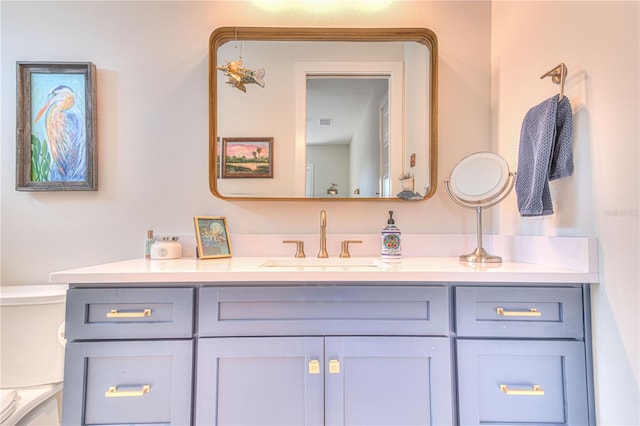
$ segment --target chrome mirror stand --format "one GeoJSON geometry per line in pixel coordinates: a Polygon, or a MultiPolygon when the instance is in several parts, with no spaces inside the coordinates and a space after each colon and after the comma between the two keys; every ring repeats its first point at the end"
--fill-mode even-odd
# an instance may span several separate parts
{"type": "MultiPolygon", "coordinates": [[[[504,200],[511,191],[514,185],[516,173],[508,171],[508,166],[502,157],[491,153],[476,153],[466,157],[454,167],[451,177],[457,177],[460,169],[456,170],[462,164],[468,166],[473,157],[489,157],[500,161],[502,170],[501,179],[492,187],[482,191],[477,194],[466,194],[456,188],[452,191],[450,179],[445,179],[444,182],[447,193],[455,203],[463,207],[475,209],[476,213],[477,233],[477,246],[474,251],[468,254],[464,254],[459,257],[460,261],[470,263],[502,263],[502,257],[487,253],[482,244],[482,210],[490,207],[504,200]]],[[[474,173],[461,173],[468,179],[474,173]]]]}

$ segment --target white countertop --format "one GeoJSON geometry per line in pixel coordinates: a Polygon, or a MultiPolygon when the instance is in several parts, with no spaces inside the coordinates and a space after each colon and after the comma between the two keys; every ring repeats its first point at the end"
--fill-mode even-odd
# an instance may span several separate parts
{"type": "Polygon", "coordinates": [[[114,283],[186,283],[219,282],[283,283],[302,282],[353,282],[357,283],[412,282],[538,283],[542,284],[563,283],[595,283],[599,281],[598,272],[587,267],[567,268],[551,265],[506,261],[499,264],[473,265],[460,262],[458,257],[404,257],[397,261],[387,263],[376,257],[318,259],[314,258],[298,259],[287,257],[234,257],[229,258],[211,259],[184,258],[172,260],[147,260],[143,258],[55,272],[50,275],[50,283],[87,284],[114,283]]]}

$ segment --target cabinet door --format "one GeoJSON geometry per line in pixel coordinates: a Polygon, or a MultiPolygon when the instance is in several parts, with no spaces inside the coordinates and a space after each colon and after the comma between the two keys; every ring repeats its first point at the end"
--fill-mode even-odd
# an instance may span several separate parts
{"type": "Polygon", "coordinates": [[[325,351],[326,425],[453,425],[450,356],[450,344],[448,338],[410,337],[327,337],[325,351]]]}
{"type": "Polygon", "coordinates": [[[323,339],[319,337],[283,337],[274,338],[265,337],[261,338],[208,338],[199,340],[196,404],[196,425],[297,425],[322,425],[324,421],[323,408],[323,339]]]}
{"type": "Polygon", "coordinates": [[[188,425],[191,420],[191,404],[193,344],[191,340],[176,341],[142,341],[74,342],[66,345],[63,403],[63,425],[130,424],[163,424],[188,425]]]}
{"type": "Polygon", "coordinates": [[[459,340],[457,344],[458,354],[458,388],[461,425],[520,425],[543,424],[583,426],[589,424],[584,344],[578,341],[529,341],[459,340]]]}

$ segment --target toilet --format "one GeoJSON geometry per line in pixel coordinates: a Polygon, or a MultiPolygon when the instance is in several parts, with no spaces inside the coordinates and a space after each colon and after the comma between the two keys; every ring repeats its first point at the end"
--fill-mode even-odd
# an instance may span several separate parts
{"type": "Polygon", "coordinates": [[[64,357],[64,332],[66,285],[32,285],[6,286],[2,285],[0,289],[0,422],[1,426],[54,426],[60,424],[61,403],[64,357]]]}

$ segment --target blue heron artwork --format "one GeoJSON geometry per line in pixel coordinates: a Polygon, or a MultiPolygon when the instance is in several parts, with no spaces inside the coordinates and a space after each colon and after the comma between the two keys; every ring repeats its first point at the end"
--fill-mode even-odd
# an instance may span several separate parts
{"type": "Polygon", "coordinates": [[[85,79],[84,74],[68,74],[34,73],[31,77],[31,173],[33,181],[51,182],[82,181],[86,179],[87,169],[86,106],[85,79]]]}

